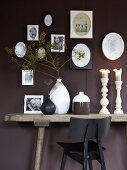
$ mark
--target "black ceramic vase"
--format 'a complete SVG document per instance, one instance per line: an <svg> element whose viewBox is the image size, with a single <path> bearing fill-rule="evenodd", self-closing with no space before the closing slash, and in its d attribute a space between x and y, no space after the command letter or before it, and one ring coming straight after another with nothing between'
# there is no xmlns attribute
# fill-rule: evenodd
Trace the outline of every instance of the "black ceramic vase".
<svg viewBox="0 0 127 170"><path fill-rule="evenodd" d="M49 95L47 99L41 106L41 109L42 113L46 115L50 115L54 114L56 108L54 103L51 101Z"/></svg>

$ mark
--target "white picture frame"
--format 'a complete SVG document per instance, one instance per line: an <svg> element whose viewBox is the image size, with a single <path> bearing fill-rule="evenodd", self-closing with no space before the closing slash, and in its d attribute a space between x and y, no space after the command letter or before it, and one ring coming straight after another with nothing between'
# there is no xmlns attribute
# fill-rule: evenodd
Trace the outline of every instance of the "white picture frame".
<svg viewBox="0 0 127 170"><path fill-rule="evenodd" d="M51 52L64 52L65 50L65 35L63 34L51 34Z"/></svg>
<svg viewBox="0 0 127 170"><path fill-rule="evenodd" d="M39 39L39 25L27 25L27 41L38 41Z"/></svg>
<svg viewBox="0 0 127 170"><path fill-rule="evenodd" d="M44 96L42 95L25 95L24 98L24 114L42 114L41 109L40 108L43 102L43 100Z"/></svg>
<svg viewBox="0 0 127 170"><path fill-rule="evenodd" d="M34 85L34 77L33 70L22 70L22 85Z"/></svg>
<svg viewBox="0 0 127 170"><path fill-rule="evenodd" d="M93 38L93 11L84 11L80 10L76 11L75 10L71 10L70 13L70 38L91 38L89 39Z"/></svg>

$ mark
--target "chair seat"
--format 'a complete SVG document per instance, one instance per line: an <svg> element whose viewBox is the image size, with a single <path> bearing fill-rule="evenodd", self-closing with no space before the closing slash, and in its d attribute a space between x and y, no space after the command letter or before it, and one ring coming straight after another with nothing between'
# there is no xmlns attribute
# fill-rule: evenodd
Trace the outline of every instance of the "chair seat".
<svg viewBox="0 0 127 170"><path fill-rule="evenodd" d="M83 159L84 143L82 142L77 142L69 143L61 142L57 142L63 149L64 147L65 154L66 154L72 158L72 159L77 160L78 160L78 162L82 164L83 163ZM88 154L87 158L89 159L90 158L92 160L98 160L98 162L100 162L98 150L98 147L96 142L92 140L88 141ZM105 150L105 147L102 147L103 150Z"/></svg>
<svg viewBox="0 0 127 170"><path fill-rule="evenodd" d="M83 142L75 142L71 143L63 142L56 142L67 151L74 152L83 152L84 144ZM98 151L98 147L96 142L92 140L91 139L88 143L88 152L94 151ZM106 148L104 147L101 148L104 150L106 150Z"/></svg>

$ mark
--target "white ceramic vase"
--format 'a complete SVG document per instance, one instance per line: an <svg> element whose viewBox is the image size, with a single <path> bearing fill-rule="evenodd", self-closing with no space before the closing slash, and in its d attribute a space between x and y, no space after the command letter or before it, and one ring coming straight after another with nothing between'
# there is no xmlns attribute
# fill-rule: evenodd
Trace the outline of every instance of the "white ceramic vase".
<svg viewBox="0 0 127 170"><path fill-rule="evenodd" d="M90 99L86 94L85 96L84 92L79 92L79 94L74 97L72 103L72 112L75 114L89 114L90 112Z"/></svg>
<svg viewBox="0 0 127 170"><path fill-rule="evenodd" d="M66 114L68 112L70 105L70 97L69 93L67 89L62 82L62 79L57 79L56 83L55 84L52 88L50 92L50 98L55 105L56 107L55 113L60 114Z"/></svg>

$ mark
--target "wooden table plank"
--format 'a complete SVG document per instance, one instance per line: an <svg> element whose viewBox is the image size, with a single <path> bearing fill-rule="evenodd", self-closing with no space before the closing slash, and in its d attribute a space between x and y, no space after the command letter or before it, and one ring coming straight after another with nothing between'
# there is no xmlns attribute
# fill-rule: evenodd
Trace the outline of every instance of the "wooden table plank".
<svg viewBox="0 0 127 170"><path fill-rule="evenodd" d="M51 115L35 114L30 114L18 113L20 114L15 113L13 114L7 114L5 115L5 119L3 120L8 121L25 122L34 122L38 120L41 121L42 119L42 121L46 120L46 121L48 120L50 122L68 122L70 121L70 117L84 118L88 118L92 119L101 118L108 116L111 116L111 121L114 122L127 122L127 114L96 114L82 115L66 114L55 114Z"/></svg>

